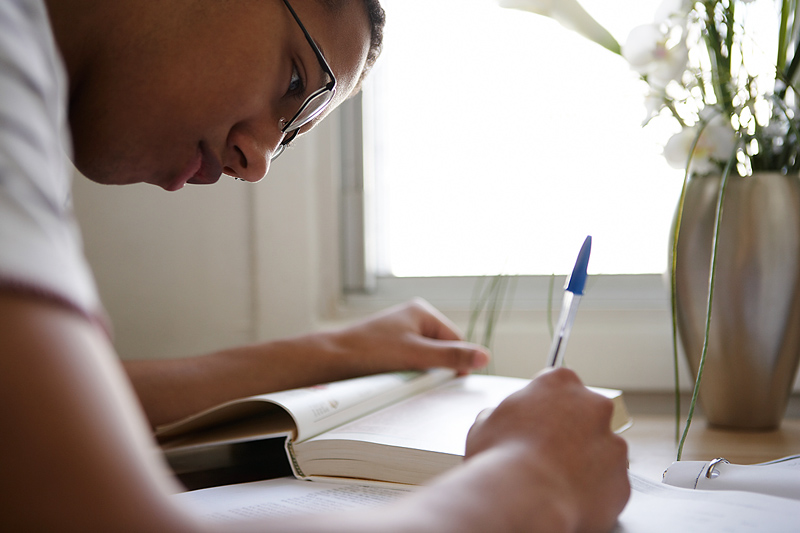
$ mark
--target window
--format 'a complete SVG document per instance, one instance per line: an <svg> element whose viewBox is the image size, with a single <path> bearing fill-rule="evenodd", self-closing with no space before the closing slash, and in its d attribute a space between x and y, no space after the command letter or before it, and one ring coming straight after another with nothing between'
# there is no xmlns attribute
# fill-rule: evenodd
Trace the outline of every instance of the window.
<svg viewBox="0 0 800 533"><path fill-rule="evenodd" d="M511 312L504 313L492 346L496 374L527 377L542 368L550 341L548 313L551 287L560 287L587 233L594 236L590 277L570 343L568 363L589 384L638 390L670 390L673 372L669 297L664 278L670 225L684 175L666 165L659 145L672 133L668 127L642 129L645 88L623 59L542 16L499 8L493 0L382 0L388 16L384 53L360 98L342 106L343 201L345 313L375 310L414 296L422 296L448 314L466 333L478 275L516 274ZM587 9L622 42L634 26L650 22L661 0L580 0Z"/></svg>
<svg viewBox="0 0 800 533"><path fill-rule="evenodd" d="M623 59L542 16L501 8L488 0L382 0L388 16L384 53L365 92L366 134L374 170L374 221L377 275L394 277L469 276L503 273L533 275L563 274L569 271L585 235L592 234L594 243L590 273L615 274L661 273L665 270L670 222L682 182L682 171L669 168L661 157L659 141L672 133L663 127L640 128L644 117L644 86ZM584 6L622 42L632 27L651 21L660 0L583 1Z"/></svg>

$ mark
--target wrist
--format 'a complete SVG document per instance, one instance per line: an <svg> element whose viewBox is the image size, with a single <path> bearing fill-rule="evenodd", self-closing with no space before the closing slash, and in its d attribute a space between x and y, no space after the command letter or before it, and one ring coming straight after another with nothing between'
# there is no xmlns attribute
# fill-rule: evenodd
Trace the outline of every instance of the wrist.
<svg viewBox="0 0 800 533"><path fill-rule="evenodd" d="M520 491L520 501L510 503L518 513L509 530L516 531L522 529L537 532L558 532L571 533L579 530L580 510L576 495L576 487L572 486L566 478L564 470L557 467L557 463L549 459L551 455L523 440L510 440L478 455L486 454L496 456L499 466L494 470L505 473L498 477L498 483L503 482L529 487L527 491Z"/></svg>
<svg viewBox="0 0 800 533"><path fill-rule="evenodd" d="M573 489L553 469L537 458L536 453L522 443L505 443L473 456L457 469L441 477L428 489L415 494L395 508L391 515L392 531L407 531L445 533L462 533L492 531L496 533L522 531L549 533L572 533L579 530L580 515Z"/></svg>

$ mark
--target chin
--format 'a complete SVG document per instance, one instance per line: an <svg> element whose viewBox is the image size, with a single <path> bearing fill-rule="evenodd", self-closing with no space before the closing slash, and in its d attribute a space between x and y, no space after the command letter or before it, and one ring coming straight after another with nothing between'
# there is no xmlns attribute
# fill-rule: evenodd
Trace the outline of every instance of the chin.
<svg viewBox="0 0 800 533"><path fill-rule="evenodd" d="M111 164L103 158L73 157L73 164L79 173L90 180L97 183L107 185L123 185L143 182L144 180L137 177L131 173L129 168L122 168L117 161Z"/></svg>

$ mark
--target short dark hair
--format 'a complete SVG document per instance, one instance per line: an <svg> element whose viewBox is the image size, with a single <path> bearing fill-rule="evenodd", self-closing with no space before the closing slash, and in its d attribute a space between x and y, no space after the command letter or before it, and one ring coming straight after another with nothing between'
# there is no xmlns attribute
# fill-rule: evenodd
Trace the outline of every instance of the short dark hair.
<svg viewBox="0 0 800 533"><path fill-rule="evenodd" d="M371 69L381 53L383 41L383 31L385 23L385 12L382 7L379 0L362 0L364 5L370 28L370 44L365 64L354 88L349 96L353 96L359 92L365 78ZM348 0L318 0L324 5L333 12L339 11Z"/></svg>
<svg viewBox="0 0 800 533"><path fill-rule="evenodd" d="M380 0L364 0L371 32L370 46L364 67L352 94L356 94L360 89L364 79L371 69L381 53L383 42L383 31L385 23L385 12L380 4Z"/></svg>

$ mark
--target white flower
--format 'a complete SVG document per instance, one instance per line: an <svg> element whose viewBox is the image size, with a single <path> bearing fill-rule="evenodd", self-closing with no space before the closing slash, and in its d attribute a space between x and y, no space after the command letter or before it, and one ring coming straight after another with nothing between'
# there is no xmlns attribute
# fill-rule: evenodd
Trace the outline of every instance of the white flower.
<svg viewBox="0 0 800 533"><path fill-rule="evenodd" d="M665 94L663 89L656 89L651 86L650 89L645 97L645 105L646 117L642 125L646 125L651 119L659 114L665 105Z"/></svg>
<svg viewBox="0 0 800 533"><path fill-rule="evenodd" d="M584 37L597 43L615 53L620 53L620 47L615 38L586 11L577 0L497 0L500 7L524 10L554 19L565 27L578 33Z"/></svg>
<svg viewBox="0 0 800 533"><path fill-rule="evenodd" d="M705 126L702 122L692 127L685 128L680 132L669 139L664 148L664 156L670 166L680 169L685 169L689 160L690 151L701 128L702 132L696 144L692 155L690 168L693 173L702 175L720 171L720 164L725 164L731 157L736 147L735 133L730 123L724 115L716 114Z"/></svg>
<svg viewBox="0 0 800 533"><path fill-rule="evenodd" d="M648 24L634 28L622 48L622 54L634 70L646 77L648 82L653 86L663 88L672 80L679 80L688 65L688 51L683 39L669 46L670 37L658 24Z"/></svg>

